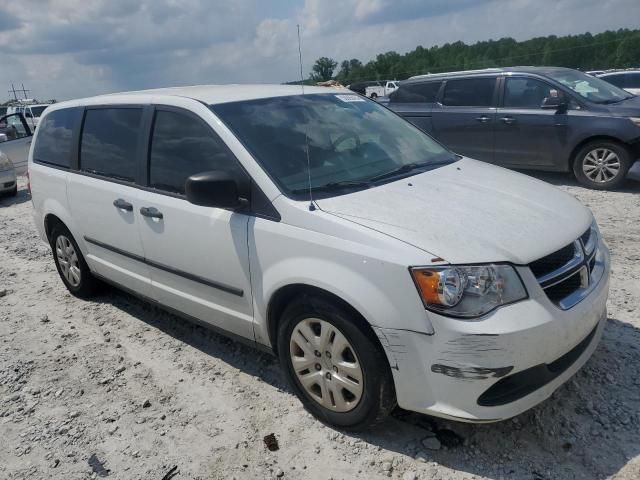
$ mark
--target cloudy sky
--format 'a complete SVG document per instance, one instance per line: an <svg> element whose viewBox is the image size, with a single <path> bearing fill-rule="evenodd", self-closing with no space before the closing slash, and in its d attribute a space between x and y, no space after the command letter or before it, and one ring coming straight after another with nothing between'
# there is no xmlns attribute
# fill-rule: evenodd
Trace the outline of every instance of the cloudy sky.
<svg viewBox="0 0 640 480"><path fill-rule="evenodd" d="M294 80L299 76L295 24L301 24L305 75L316 58L325 55L339 60L356 57L366 62L378 53L394 50L402 53L421 45L425 47L460 40L471 42L510 36L520 40L550 34L595 33L610 29L640 27L640 0L217 0L19 0L0 2L0 100L6 98L11 81L25 84L36 97L66 99L109 92L174 85L213 83L261 83Z"/></svg>

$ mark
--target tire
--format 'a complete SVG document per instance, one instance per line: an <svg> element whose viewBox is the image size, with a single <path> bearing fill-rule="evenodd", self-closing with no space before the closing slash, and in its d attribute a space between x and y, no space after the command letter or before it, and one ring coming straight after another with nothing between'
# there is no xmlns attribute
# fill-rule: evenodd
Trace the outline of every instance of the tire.
<svg viewBox="0 0 640 480"><path fill-rule="evenodd" d="M360 430L371 426L385 418L397 404L392 375L387 358L370 327L346 308L322 296L302 296L288 305L282 315L278 333L278 353L281 364L286 372L289 382L306 409L320 421L335 427L347 430ZM306 379L306 388L301 379ZM316 350L324 346L323 352Z"/></svg>
<svg viewBox="0 0 640 480"><path fill-rule="evenodd" d="M573 164L573 168L576 179L582 184L590 188L600 190L609 190L618 188L625 182L626 176L632 162L630 153L626 147L613 141L598 140L587 143L577 153Z"/></svg>
<svg viewBox="0 0 640 480"><path fill-rule="evenodd" d="M13 197L17 196L18 189L17 184L13 187L15 188L9 192L8 195L8 196Z"/></svg>
<svg viewBox="0 0 640 480"><path fill-rule="evenodd" d="M376 93L372 93L370 97L371 99L376 100L378 95Z"/></svg>
<svg viewBox="0 0 640 480"><path fill-rule="evenodd" d="M69 231L64 225L59 224L54 226L50 238L50 243L56 267L61 279L70 293L79 298L90 298L97 292L99 285L99 281L92 275L88 266L75 240Z"/></svg>

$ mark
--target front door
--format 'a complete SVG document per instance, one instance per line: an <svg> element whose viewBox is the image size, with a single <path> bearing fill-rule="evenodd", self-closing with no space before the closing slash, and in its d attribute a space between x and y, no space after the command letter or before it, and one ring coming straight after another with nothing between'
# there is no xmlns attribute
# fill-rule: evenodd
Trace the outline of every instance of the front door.
<svg viewBox="0 0 640 480"><path fill-rule="evenodd" d="M526 77L506 77L502 103L497 112L495 132L495 163L506 166L538 168L547 168L555 166L566 165L567 119L567 113L555 110L540 108L545 98L563 94L559 90L542 80Z"/></svg>
<svg viewBox="0 0 640 480"><path fill-rule="evenodd" d="M433 134L440 141L456 153L476 159L489 162L493 161L495 115L496 111L496 77L478 77L451 80L447 80L444 89L440 102L432 111Z"/></svg>
<svg viewBox="0 0 640 480"><path fill-rule="evenodd" d="M0 118L0 150L7 155L13 164L18 175L24 174L27 169L29 151L32 141L32 130L21 113L7 115Z"/></svg>
<svg viewBox="0 0 640 480"><path fill-rule="evenodd" d="M198 206L189 203L184 196L186 179L193 174L216 170L227 171L235 175L246 175L222 141L202 119L193 114L176 108L156 107L149 153L148 172L148 191L142 191L140 231L144 246L147 263L151 270L153 295L156 300L169 307L217 327L246 338L253 338L253 314L248 251L248 216L228 210Z"/></svg>
<svg viewBox="0 0 640 480"><path fill-rule="evenodd" d="M85 113L80 144L79 165L80 173L70 173L68 177L68 199L75 226L74 230L79 232L87 252L85 257L92 271L118 284L139 294L150 296L150 278L149 269L144 260L145 256L137 225L141 220L138 211L141 205L140 190L134 186L138 173L138 163L141 141L142 108L90 108Z"/></svg>

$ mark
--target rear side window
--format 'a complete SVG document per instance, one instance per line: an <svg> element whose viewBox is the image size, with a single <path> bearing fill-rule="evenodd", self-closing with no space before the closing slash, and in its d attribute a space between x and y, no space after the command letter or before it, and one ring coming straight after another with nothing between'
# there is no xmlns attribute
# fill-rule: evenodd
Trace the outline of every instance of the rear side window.
<svg viewBox="0 0 640 480"><path fill-rule="evenodd" d="M434 103L435 101L442 82L431 82L427 83L423 83L403 84L394 92L390 96L390 101L398 103Z"/></svg>
<svg viewBox="0 0 640 480"><path fill-rule="evenodd" d="M136 157L142 112L142 108L101 108L86 110L82 134L80 153L80 166L82 170L120 180L127 181L135 181L137 166Z"/></svg>
<svg viewBox="0 0 640 480"><path fill-rule="evenodd" d="M457 106L488 107L493 106L493 97L496 78L468 78L470 79L448 80L446 83L442 104L448 106Z"/></svg>
<svg viewBox="0 0 640 480"><path fill-rule="evenodd" d="M156 114L154 123L149 162L149 186L177 194L184 194L186 179L191 175L213 170L234 171L239 172L240 168L230 154L221 139L202 121L189 115L168 111L159 110Z"/></svg>
<svg viewBox="0 0 640 480"><path fill-rule="evenodd" d="M34 160L39 162L69 168L71 161L72 139L74 122L76 118L77 110L73 109L63 109L54 111L45 116L38 126L38 133L33 155Z"/></svg>

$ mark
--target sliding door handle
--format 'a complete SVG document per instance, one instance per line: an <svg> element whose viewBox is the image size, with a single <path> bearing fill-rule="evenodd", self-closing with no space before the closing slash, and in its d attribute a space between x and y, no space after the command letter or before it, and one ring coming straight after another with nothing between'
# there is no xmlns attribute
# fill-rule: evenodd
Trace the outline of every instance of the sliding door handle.
<svg viewBox="0 0 640 480"><path fill-rule="evenodd" d="M141 215L151 218L163 219L163 214L158 210L154 207L141 207L140 210Z"/></svg>
<svg viewBox="0 0 640 480"><path fill-rule="evenodd" d="M506 124L513 124L515 123L515 119L514 118L509 116L506 116L501 118L501 121Z"/></svg>
<svg viewBox="0 0 640 480"><path fill-rule="evenodd" d="M133 205L130 203L120 198L113 202L113 204L116 208L130 212L133 211Z"/></svg>

